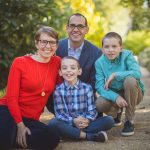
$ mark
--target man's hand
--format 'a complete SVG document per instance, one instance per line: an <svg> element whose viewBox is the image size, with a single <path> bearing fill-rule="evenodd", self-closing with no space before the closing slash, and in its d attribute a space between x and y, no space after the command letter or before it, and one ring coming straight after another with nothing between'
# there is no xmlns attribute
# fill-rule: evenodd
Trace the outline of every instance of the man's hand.
<svg viewBox="0 0 150 150"><path fill-rule="evenodd" d="M24 148L27 148L26 138L26 134L31 135L30 129L25 126L23 122L21 122L17 124L17 128L18 128L17 132L17 136L16 140L18 144Z"/></svg>
<svg viewBox="0 0 150 150"><path fill-rule="evenodd" d="M76 127L80 129L86 128L89 124L90 121L87 119L80 116L77 118L76 118L73 120Z"/></svg>
<svg viewBox="0 0 150 150"><path fill-rule="evenodd" d="M104 87L107 91L111 83L114 79L115 78L115 74L113 73L112 73L106 82L104 86Z"/></svg>
<svg viewBox="0 0 150 150"><path fill-rule="evenodd" d="M118 99L117 97L116 102L117 106L121 108L122 107L127 107L128 105L124 98L120 96L118 96Z"/></svg>

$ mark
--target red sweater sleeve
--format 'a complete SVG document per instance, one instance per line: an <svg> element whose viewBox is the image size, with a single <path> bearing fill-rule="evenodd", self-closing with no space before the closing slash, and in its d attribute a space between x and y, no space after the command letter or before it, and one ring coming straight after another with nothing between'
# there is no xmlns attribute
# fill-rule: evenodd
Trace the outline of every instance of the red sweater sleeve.
<svg viewBox="0 0 150 150"><path fill-rule="evenodd" d="M22 121L22 117L20 111L19 104L18 106L19 92L20 86L21 74L21 70L18 68L22 67L20 66L21 62L19 59L20 58L16 58L13 62L11 67L10 70L8 78L7 89L6 93L7 101L7 105L10 112L17 124L18 123Z"/></svg>

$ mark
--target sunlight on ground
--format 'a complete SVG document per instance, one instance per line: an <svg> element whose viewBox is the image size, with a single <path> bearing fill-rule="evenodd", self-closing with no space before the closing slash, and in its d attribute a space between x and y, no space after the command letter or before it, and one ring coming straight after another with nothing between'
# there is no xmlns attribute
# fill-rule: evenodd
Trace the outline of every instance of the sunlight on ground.
<svg viewBox="0 0 150 150"><path fill-rule="evenodd" d="M140 109L136 110L136 113L149 113L150 112L150 108L145 108L147 109Z"/></svg>

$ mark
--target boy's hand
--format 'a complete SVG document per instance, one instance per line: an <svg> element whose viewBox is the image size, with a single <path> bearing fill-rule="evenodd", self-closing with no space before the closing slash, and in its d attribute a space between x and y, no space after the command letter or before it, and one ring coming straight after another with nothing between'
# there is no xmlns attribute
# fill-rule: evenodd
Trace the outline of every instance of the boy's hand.
<svg viewBox="0 0 150 150"><path fill-rule="evenodd" d="M88 126L89 122L89 120L85 118L78 116L80 117L76 118L73 120L76 127L80 129L86 128Z"/></svg>
<svg viewBox="0 0 150 150"><path fill-rule="evenodd" d="M115 78L115 74L113 73L112 73L106 82L104 86L105 89L108 90L109 86L114 79Z"/></svg>
<svg viewBox="0 0 150 150"><path fill-rule="evenodd" d="M122 107L127 107L128 105L124 98L120 96L116 99L116 102L117 106L121 108Z"/></svg>

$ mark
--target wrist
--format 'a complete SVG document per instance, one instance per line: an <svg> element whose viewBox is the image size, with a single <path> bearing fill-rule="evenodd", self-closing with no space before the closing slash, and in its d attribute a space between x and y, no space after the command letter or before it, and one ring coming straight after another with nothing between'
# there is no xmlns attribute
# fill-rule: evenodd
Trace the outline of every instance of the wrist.
<svg viewBox="0 0 150 150"><path fill-rule="evenodd" d="M114 79L116 76L116 74L115 73L112 74L113 76Z"/></svg>
<svg viewBox="0 0 150 150"><path fill-rule="evenodd" d="M17 122L17 127L20 128L24 128L25 126L23 122L19 122L18 124Z"/></svg>

